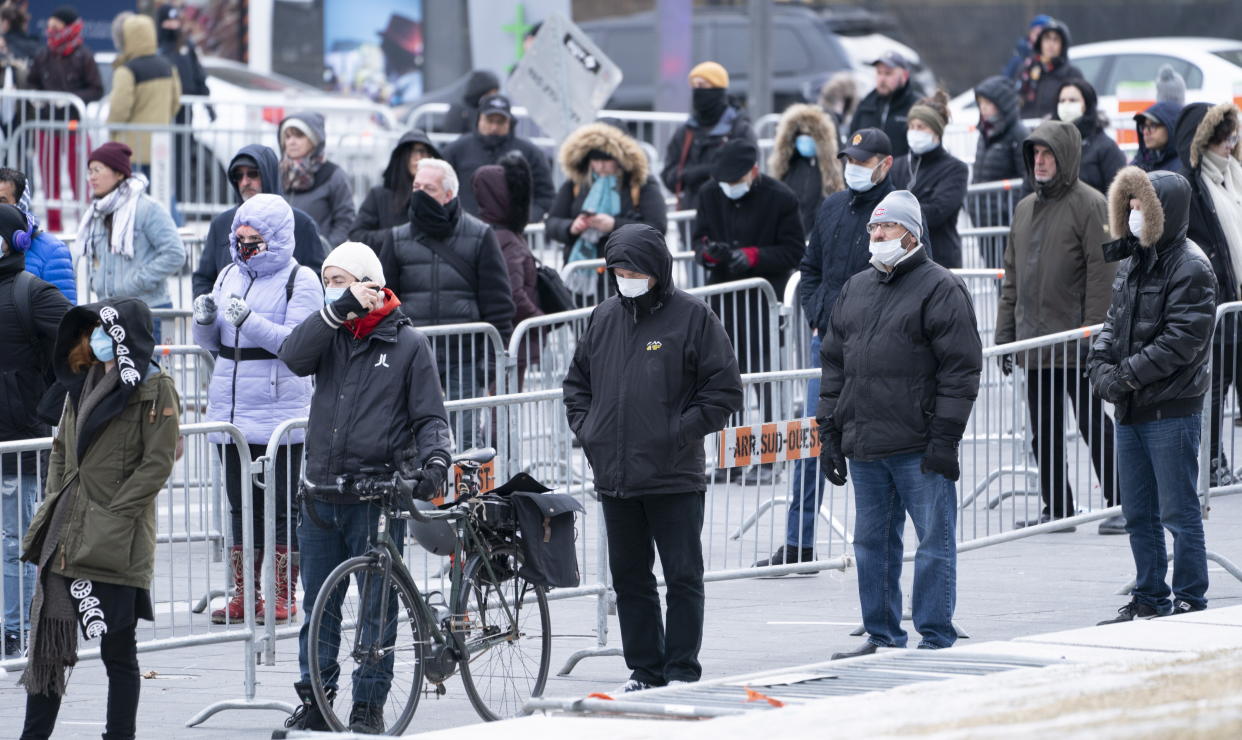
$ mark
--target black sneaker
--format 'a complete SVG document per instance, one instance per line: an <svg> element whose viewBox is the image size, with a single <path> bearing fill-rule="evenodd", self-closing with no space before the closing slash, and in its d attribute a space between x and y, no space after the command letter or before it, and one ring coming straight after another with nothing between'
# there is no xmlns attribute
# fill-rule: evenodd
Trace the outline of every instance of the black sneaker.
<svg viewBox="0 0 1242 740"><path fill-rule="evenodd" d="M1195 607L1185 600L1179 599L1174 601L1171 613L1171 615L1185 614L1193 612L1204 611L1206 607Z"/></svg>
<svg viewBox="0 0 1242 740"><path fill-rule="evenodd" d="M652 684L631 678L618 689L616 693L629 693L647 690L653 688Z"/></svg>
<svg viewBox="0 0 1242 740"><path fill-rule="evenodd" d="M1150 619L1161 615L1156 609L1146 604L1138 602L1136 599L1132 599L1128 604L1118 609L1117 614L1114 618L1098 622L1097 626L1133 621L1137 619Z"/></svg>
<svg viewBox="0 0 1242 740"><path fill-rule="evenodd" d="M752 567L761 567L802 562L810 562L815 560L813 548L801 548L784 545L779 548L767 559L756 561Z"/></svg>
<svg viewBox="0 0 1242 740"><path fill-rule="evenodd" d="M4 633L3 648L4 657L18 657L22 655L21 640L19 635L14 633Z"/></svg>
<svg viewBox="0 0 1242 740"><path fill-rule="evenodd" d="M355 702L351 711L348 730L361 734L372 734L376 735L383 734L385 727L382 704L374 704L362 702Z"/></svg>
<svg viewBox="0 0 1242 740"><path fill-rule="evenodd" d="M1209 471L1209 483L1210 487L1219 487L1231 485L1238 482L1237 478L1233 473L1229 465L1228 459L1224 454L1220 454L1217 458L1212 461Z"/></svg>
<svg viewBox="0 0 1242 740"><path fill-rule="evenodd" d="M301 701L300 705L290 717L285 721L285 727L298 730L317 731L333 731L325 719L315 701L313 688L310 682L303 682L299 681L294 684L295 689ZM336 694L335 690L328 690L329 705L333 703Z"/></svg>

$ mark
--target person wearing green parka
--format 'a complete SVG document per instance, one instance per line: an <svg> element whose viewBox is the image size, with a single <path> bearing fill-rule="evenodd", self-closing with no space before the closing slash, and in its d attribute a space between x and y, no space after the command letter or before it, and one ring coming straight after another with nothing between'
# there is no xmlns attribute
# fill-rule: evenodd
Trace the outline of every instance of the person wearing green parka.
<svg viewBox="0 0 1242 740"><path fill-rule="evenodd" d="M172 379L152 361L154 346L152 319L148 306L137 298L120 298L70 309L59 325L53 358L56 387L66 398L54 440L48 469L46 495L22 543L22 559L38 565L38 577L32 606L28 661L20 682L28 691L23 740L50 737L66 686L66 669L77 662L78 630L87 639L101 638L101 655L109 680L106 739L134 738L140 680L136 651L136 620L154 620L149 586L153 576L156 541L156 498L169 477L178 452L180 401Z"/></svg>

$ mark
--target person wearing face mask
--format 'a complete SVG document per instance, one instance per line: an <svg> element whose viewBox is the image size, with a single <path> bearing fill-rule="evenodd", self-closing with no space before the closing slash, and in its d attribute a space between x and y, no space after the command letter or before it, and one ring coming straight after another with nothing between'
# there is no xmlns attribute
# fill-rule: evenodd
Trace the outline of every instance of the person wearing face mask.
<svg viewBox="0 0 1242 740"><path fill-rule="evenodd" d="M661 178L665 186L677 199L677 210L693 209L697 192L712 178L711 169L718 152L725 143L739 139L757 141L749 118L739 102L728 95L729 76L727 70L717 62L701 62L690 70L688 79L691 88L692 112L688 120L674 131L667 144Z"/></svg>
<svg viewBox="0 0 1242 740"><path fill-rule="evenodd" d="M606 244L607 279L613 282L614 295L596 307L577 345L562 387L568 424L588 459L603 511L624 656L631 673L621 692L700 680L702 670L698 657L704 620L702 532L706 489L704 440L742 408L742 386L737 360L720 320L705 303L673 286L672 260L662 234L645 224L626 224L612 233ZM652 564L658 550L667 586L667 614L663 619Z"/></svg>
<svg viewBox="0 0 1242 740"><path fill-rule="evenodd" d="M719 150L713 166L713 179L701 188L696 203L697 216L692 242L698 263L707 269L709 285L752 278L764 278L779 297L806 247L796 196L785 184L759 172L757 147L747 139L733 139ZM770 346L768 309L765 301L747 301L743 307L731 297L712 297L708 301L721 317L738 352L744 372L759 372L776 369L772 363L777 349ZM777 469L770 463L747 468L718 469L717 480L724 481L744 471L748 484L772 483ZM764 386L761 407L763 421L773 421L775 412L770 386Z"/></svg>
<svg viewBox="0 0 1242 740"><path fill-rule="evenodd" d="M349 240L368 244L378 251L388 230L408 221L408 206L418 161L429 158L441 159L442 155L425 132L419 129L412 129L401 136L391 154L381 182L369 190L349 230Z"/></svg>
<svg viewBox="0 0 1242 740"><path fill-rule="evenodd" d="M952 622L955 605L957 482L960 476L958 448L977 396L982 366L982 347L970 294L961 279L931 259L920 243L923 219L917 199L908 191L893 191L875 206L867 223L871 267L852 277L841 289L822 346L822 374L816 415L821 443L820 466L829 482L842 487L852 476L855 506L854 539L859 597L867 641L854 650L832 654L833 660L871 654L879 648L906 647L907 635L901 625L902 603L900 576L906 513L913 519L918 536L911 609L921 648L936 649L951 647L958 637Z"/></svg>
<svg viewBox="0 0 1242 740"><path fill-rule="evenodd" d="M843 189L844 185L837 156L838 148L838 133L831 117L817 106L794 103L785 111L778 126L774 147L768 161L768 170L772 177L786 184L797 196L804 233L811 233L819 207L825 197Z"/></svg>
<svg viewBox="0 0 1242 740"><path fill-rule="evenodd" d="M434 354L427 337L412 326L396 293L386 285L385 272L370 246L349 241L333 250L324 261L322 279L325 291L320 309L291 330L276 354L298 377L315 377L305 440L305 480L320 486L332 486L340 476L375 475L375 471L400 472L408 478L421 471L415 497L426 500L443 495L451 451L449 427ZM307 609L312 609L325 579L345 559L363 554L379 519L380 508L349 493L317 493L302 500L296 538L301 548L301 575ZM392 658L354 672L352 696L338 698L352 702L348 730L361 734L381 734L384 730L384 706L392 679ZM300 706L285 722L286 728L317 731L330 729L315 700L310 678L309 650L319 650L325 681L333 683L337 653L309 642L309 620L304 620L299 637L299 680L294 683ZM404 518L388 523L394 540L402 543L406 526Z"/></svg>
<svg viewBox="0 0 1242 740"><path fill-rule="evenodd" d="M211 292L194 299L194 341L217 356L208 391L207 420L235 424L246 437L251 461L264 455L274 429L285 421L307 415L312 388L309 379L298 378L275 355L294 327L323 306L323 292L316 275L293 259L295 225L292 210L279 195L259 193L238 207L234 217L230 250L234 262L220 273ZM303 433L299 428L286 436L275 461L276 510L276 593L272 595L276 620L283 623L297 613L295 593L289 586L297 579L297 544L289 539L290 528L286 515L291 484L287 472L301 469ZM229 562L233 591L225 605L211 613L213 623L237 623L244 620L243 589L245 578L254 577L257 615L261 622L264 612L258 584L262 558L255 560L253 574L244 573L242 555L242 474L240 454L230 436L217 433L210 438L223 460L224 481L230 509L232 541ZM252 489L256 553L265 547L263 531L264 490L256 486ZM296 520L297 504L292 504L292 513Z"/></svg>
<svg viewBox="0 0 1242 740"><path fill-rule="evenodd" d="M514 133L515 121L508 98L500 94L491 94L480 99L475 130L463 135L445 147L443 159L449 163L458 174L462 189L458 196L462 209L469 214L478 216L479 208L473 192L471 179L474 171L483 166L497 163L502 156L512 151L518 151L527 159L532 171L533 189L530 210L530 221L541 221L552 205L555 194L549 157L531 141Z"/></svg>
<svg viewBox="0 0 1242 740"><path fill-rule="evenodd" d="M1094 341L1088 362L1092 387L1116 408L1118 469L1123 490L1122 510L1137 573L1130 599L1106 624L1204 610L1207 605L1208 572L1201 506L1198 494L1201 413L1211 385L1209 364L1216 313L1216 276L1208 257L1187 235L1191 196L1190 183L1181 175L1165 171L1146 173L1134 166L1119 172L1109 191L1110 228L1115 240L1104 246L1108 260L1121 260L1105 325ZM1173 534L1172 590L1165 581L1169 561L1163 529Z"/></svg>
<svg viewBox="0 0 1242 740"><path fill-rule="evenodd" d="M978 137L975 159L972 165L972 183L996 182L1002 180L1014 180L1022 183L1019 192L1024 195L1030 192L1029 184L1025 182L1026 174L1022 145L1029 134L1019 115L1020 100L1011 80L1000 76L994 76L986 79L975 88L975 98L979 110ZM1011 208L999 198L987 198L975 207L972 216L974 227L1009 227L1011 219ZM991 268L999 268L1003 261L1004 239L984 236L979 238L979 248L985 265Z"/></svg>
<svg viewBox="0 0 1242 740"><path fill-rule="evenodd" d="M1101 246L1108 237L1105 197L1077 177L1082 145L1078 129L1068 122L1046 121L1023 143L1029 177L1036 185L1036 192L1022 199L1015 208L1004 258L1004 276L997 311L995 343L999 345L1100 323L1105 319L1116 265L1105 260ZM1038 464L1042 509L1038 517L1014 523L1019 527L1039 524L1074 515L1077 510L1066 465L1066 397L1073 403L1078 426L1089 449L1105 506L1118 504L1113 421L1105 412L1101 401L1083 382L1086 360L1063 346L1017 353L1017 362L1025 370L1032 445ZM1124 534L1124 523L1115 517L1100 524L1100 534ZM998 357L1005 375L1013 371L1014 355ZM1072 526L1056 531L1074 531Z"/></svg>
<svg viewBox="0 0 1242 740"><path fill-rule="evenodd" d="M895 188L910 190L918 198L922 213L928 224L937 262L949 268L962 267L961 243L957 230L957 222L966 197L969 174L967 165L946 151L941 142L950 117L948 95L940 89L933 97L921 99L910 111L906 136L910 151L904 156L895 158L891 176Z"/></svg>
<svg viewBox="0 0 1242 740"><path fill-rule="evenodd" d="M1239 284L1242 274L1242 148L1239 144L1239 121L1242 115L1233 103L1191 103L1183 109L1176 123L1175 141L1183 167L1181 173L1190 184L1191 198L1187 236L1206 253L1216 275L1218 304L1237 301L1242 294ZM1212 366L1209 481L1211 486L1223 486L1238 482L1222 444L1221 425L1230 386L1238 383L1238 369L1242 364L1242 331L1235 316L1227 315L1214 335Z"/></svg>
<svg viewBox="0 0 1242 740"><path fill-rule="evenodd" d="M667 208L658 182L649 171L647 158L638 143L620 127L601 121L582 126L567 137L559 152L559 162L566 179L560 188L545 221L547 237L563 243L564 262L603 257L602 246L611 232L627 223L646 223L662 233L667 230Z"/></svg>
<svg viewBox="0 0 1242 740"><path fill-rule="evenodd" d="M326 132L323 115L306 111L289 116L282 120L278 128L278 138L281 149L279 172L284 198L296 209L304 211L314 219L319 231L327 240L329 245L338 245L346 240L355 215L352 187L349 176L342 168L325 158Z"/></svg>
<svg viewBox="0 0 1242 740"><path fill-rule="evenodd" d="M1071 41L1068 27L1059 20L1051 19L1039 32L1031 54L1024 63L1017 77L1021 102L1021 116L1025 119L1048 117L1056 113L1059 92L1065 80L1085 78L1083 73L1068 61L1068 53Z"/></svg>
<svg viewBox="0 0 1242 740"><path fill-rule="evenodd" d="M1102 193L1106 193L1116 174L1125 164L1125 157L1114 140L1105 130L1108 124L1107 118L1097 109L1097 96L1093 87L1083 79L1072 79L1063 83L1060 89L1058 105L1052 119L1073 123L1082 136L1082 151L1079 178Z"/></svg>
<svg viewBox="0 0 1242 740"><path fill-rule="evenodd" d="M155 347L150 309L139 299L121 298L72 308L60 322L52 363L58 383L67 390L47 470L46 494L22 542L22 559L39 567L31 611L30 649L20 683L26 690L26 712L21 738L48 738L53 732L81 638L99 641L98 648L107 676L106 738L134 738L141 680L136 643L137 621L154 621L151 587L156 550L156 499L171 475L177 454L181 402L172 379L152 359Z"/></svg>
<svg viewBox="0 0 1242 740"><path fill-rule="evenodd" d="M923 94L917 84L911 82L910 61L896 51L889 51L871 63L875 70L875 88L859 103L858 108L851 121L851 134L866 128L878 128L890 138L893 156L902 156L909 150L905 137L908 111Z"/></svg>

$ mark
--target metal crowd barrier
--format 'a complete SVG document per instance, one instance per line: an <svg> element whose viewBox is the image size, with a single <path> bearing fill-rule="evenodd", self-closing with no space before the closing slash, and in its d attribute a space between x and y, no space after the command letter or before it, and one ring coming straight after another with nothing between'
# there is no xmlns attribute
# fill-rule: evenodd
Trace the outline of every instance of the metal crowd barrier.
<svg viewBox="0 0 1242 740"><path fill-rule="evenodd" d="M959 234L961 238L964 265L992 269L1003 268L1003 259L1013 209L1025 194L1024 185L1021 180L1002 180L985 183L975 183L968 186L966 197L959 220Z"/></svg>
<svg viewBox="0 0 1242 740"><path fill-rule="evenodd" d="M600 259L572 261L560 269L560 277L577 296L581 307L597 305L615 294L611 282L601 277L607 260ZM695 262L695 253L688 251L672 253L673 267L672 273L675 285L682 289L687 289L701 287L707 284L708 276L707 270Z"/></svg>
<svg viewBox="0 0 1242 740"><path fill-rule="evenodd" d="M3 142L0 159L3 165L24 172L27 176L32 208L46 229L54 231L76 226L89 197L86 175L86 160L95 136L87 131L88 123L85 104L79 97L68 93L27 90L6 90L0 97L0 136Z"/></svg>

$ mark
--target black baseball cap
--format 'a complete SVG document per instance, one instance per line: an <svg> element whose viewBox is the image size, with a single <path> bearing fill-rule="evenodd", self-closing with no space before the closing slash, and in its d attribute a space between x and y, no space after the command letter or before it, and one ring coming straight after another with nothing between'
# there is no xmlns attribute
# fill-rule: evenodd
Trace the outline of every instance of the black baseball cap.
<svg viewBox="0 0 1242 740"><path fill-rule="evenodd" d="M734 183L740 180L758 163L758 150L755 144L745 137L738 137L730 140L717 152L711 175L717 182L728 183Z"/></svg>
<svg viewBox="0 0 1242 740"><path fill-rule="evenodd" d="M501 94L492 94L481 99L479 105L479 116L495 113L501 114L512 120L513 116L511 110L510 102L508 98Z"/></svg>
<svg viewBox="0 0 1242 740"><path fill-rule="evenodd" d="M838 157L849 157L855 160L864 161L877 155L888 156L892 153L891 141L885 132L877 128L865 128L857 131L850 136L846 147L839 152Z"/></svg>
<svg viewBox="0 0 1242 740"><path fill-rule="evenodd" d="M901 54L894 50L889 50L869 64L872 66L883 64L887 66L907 70L909 69L909 61Z"/></svg>

